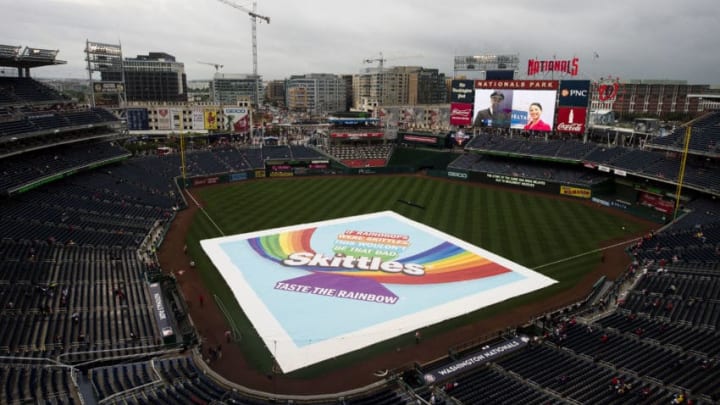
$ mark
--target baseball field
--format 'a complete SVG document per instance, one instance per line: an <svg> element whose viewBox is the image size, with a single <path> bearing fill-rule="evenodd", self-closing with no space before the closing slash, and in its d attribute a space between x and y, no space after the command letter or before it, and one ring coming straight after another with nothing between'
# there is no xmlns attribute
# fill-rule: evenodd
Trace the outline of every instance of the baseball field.
<svg viewBox="0 0 720 405"><path fill-rule="evenodd" d="M557 284L436 325L424 331L426 337L509 311L515 307L545 300L572 288L599 264L603 255L599 248L608 242L629 240L645 230L648 224L640 223L580 200L420 176L333 177L258 180L196 189L190 191L203 208L195 215L187 236L188 253L197 263L197 271L208 294L216 297L229 325L240 338L238 343L248 364L263 373L271 373L273 369L271 350L265 346L240 308L227 284L200 247L200 240L389 210L480 247L557 280ZM402 336L363 350L293 372L291 376L310 378L402 345L413 337Z"/></svg>

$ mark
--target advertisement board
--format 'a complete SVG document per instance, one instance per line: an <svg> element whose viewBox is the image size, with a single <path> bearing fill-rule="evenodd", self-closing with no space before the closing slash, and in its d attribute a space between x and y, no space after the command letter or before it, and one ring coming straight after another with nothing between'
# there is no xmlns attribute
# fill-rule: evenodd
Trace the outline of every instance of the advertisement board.
<svg viewBox="0 0 720 405"><path fill-rule="evenodd" d="M619 78L612 78L602 79L596 85L597 87L598 97L601 102L606 102L610 104L614 103L618 97L620 90L620 83Z"/></svg>
<svg viewBox="0 0 720 405"><path fill-rule="evenodd" d="M166 108L158 108L156 111L156 130L171 130L171 114L170 109Z"/></svg>
<svg viewBox="0 0 720 405"><path fill-rule="evenodd" d="M547 132L551 131L554 125L556 90L552 89L537 90L520 88L516 89L508 88L478 88L475 97L473 125L500 128L510 128L531 131L542 131Z"/></svg>
<svg viewBox="0 0 720 405"><path fill-rule="evenodd" d="M201 246L229 287L238 303L267 347L272 348L273 358L282 372L286 373L427 327L554 284L554 280L486 250L390 211L369 214L201 240ZM497 352L515 350L516 344L506 345L481 354L489 359Z"/></svg>
<svg viewBox="0 0 720 405"><path fill-rule="evenodd" d="M474 80L452 80L451 85L451 103L474 103Z"/></svg>
<svg viewBox="0 0 720 405"><path fill-rule="evenodd" d="M242 173L234 173L230 174L229 179L230 182L233 182L247 180L248 178L248 173L244 172L240 172Z"/></svg>
<svg viewBox="0 0 720 405"><path fill-rule="evenodd" d="M665 199L661 196L644 192L640 192L638 200L639 204L655 209L657 211L662 212L666 214L673 214L675 207L675 202L670 200Z"/></svg>
<svg viewBox="0 0 720 405"><path fill-rule="evenodd" d="M156 321L159 334L163 336L163 339L167 339L169 343L173 342L174 331L173 330L162 293L162 290L159 283L153 283L149 285L149 290L153 300L152 305Z"/></svg>
<svg viewBox="0 0 720 405"><path fill-rule="evenodd" d="M318 160L314 161L266 161L267 177L284 177L327 174L330 168L330 163L326 160Z"/></svg>
<svg viewBox="0 0 720 405"><path fill-rule="evenodd" d="M94 82L93 85L93 91L96 93L107 93L116 94L125 92L125 85L121 82Z"/></svg>
<svg viewBox="0 0 720 405"><path fill-rule="evenodd" d="M536 179L524 177L518 173L517 175L479 172L467 172L470 181L513 187L520 189L529 189L535 191L539 191L554 194L558 194L560 191L560 186L559 184L540 179Z"/></svg>
<svg viewBox="0 0 720 405"><path fill-rule="evenodd" d="M329 134L331 138L346 139L380 139L384 137L384 132L360 132L356 133L346 132L333 132Z"/></svg>
<svg viewBox="0 0 720 405"><path fill-rule="evenodd" d="M589 105L590 93L590 88L591 82L588 80L562 80L559 85L559 91L558 106L586 107Z"/></svg>
<svg viewBox="0 0 720 405"><path fill-rule="evenodd" d="M205 108L203 112L204 118L204 128L208 130L218 130L218 123L217 119L218 115L218 111L215 109L209 109Z"/></svg>
<svg viewBox="0 0 720 405"><path fill-rule="evenodd" d="M192 108L191 113L191 120L192 126L190 127L194 130L205 130L204 117L204 113L202 108Z"/></svg>
<svg viewBox="0 0 720 405"><path fill-rule="evenodd" d="M184 111L180 108L170 108L170 124L171 130L176 131L180 131L184 129L184 122L185 120L184 115Z"/></svg>
<svg viewBox="0 0 720 405"><path fill-rule="evenodd" d="M510 89L533 90L558 90L559 81L555 80L475 80L475 89Z"/></svg>
<svg viewBox="0 0 720 405"><path fill-rule="evenodd" d="M556 131L560 132L578 134L584 133L585 129L586 117L587 109L584 107L558 107L557 122Z"/></svg>
<svg viewBox="0 0 720 405"><path fill-rule="evenodd" d="M127 122L128 130L149 130L148 110L144 108L131 108L127 110Z"/></svg>
<svg viewBox="0 0 720 405"><path fill-rule="evenodd" d="M213 177L201 178L193 178L192 181L192 185L193 187L200 186L218 184L220 181L220 177L216 176L211 176Z"/></svg>
<svg viewBox="0 0 720 405"><path fill-rule="evenodd" d="M457 170L448 170L446 174L448 178L460 179L463 180L468 180L468 176L467 172L465 172Z"/></svg>
<svg viewBox="0 0 720 405"><path fill-rule="evenodd" d="M249 112L247 108L233 107L223 109L224 119L224 123L223 128L224 130L236 133L240 133L249 131Z"/></svg>
<svg viewBox="0 0 720 405"><path fill-rule="evenodd" d="M574 57L571 59L567 59L563 60L559 59L546 60L532 59L528 59L527 75L532 76L541 73L556 73L575 76L579 73L579 57Z"/></svg>
<svg viewBox="0 0 720 405"><path fill-rule="evenodd" d="M412 135L408 134L403 134L402 138L404 142L410 142L417 143L430 144L434 145L438 142L438 138L435 137L425 136Z"/></svg>
<svg viewBox="0 0 720 405"><path fill-rule="evenodd" d="M590 199L592 193L590 189L574 187L561 185L560 188L560 195L566 195L581 198Z"/></svg>
<svg viewBox="0 0 720 405"><path fill-rule="evenodd" d="M460 358L451 363L443 365L442 367L429 371L424 374L423 378L426 383L431 384L454 377L462 372L478 367L495 359L526 347L530 343L530 338L524 335L520 335L508 341L504 341L493 346L486 346L479 352L468 355Z"/></svg>
<svg viewBox="0 0 720 405"><path fill-rule="evenodd" d="M468 126L472 125L473 119L473 103L460 103L452 102L450 109L450 124L457 126Z"/></svg>

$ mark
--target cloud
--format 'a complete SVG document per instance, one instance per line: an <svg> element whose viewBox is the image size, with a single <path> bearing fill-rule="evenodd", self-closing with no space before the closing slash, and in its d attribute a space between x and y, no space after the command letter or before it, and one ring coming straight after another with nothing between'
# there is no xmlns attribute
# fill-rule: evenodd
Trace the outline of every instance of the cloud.
<svg viewBox="0 0 720 405"><path fill-rule="evenodd" d="M645 0L582 3L559 0L538 1L520 0L489 5L466 0L445 1L407 0L351 2L324 0L308 2L275 0L258 2L258 13L271 17L271 24L257 23L258 62L260 74L266 79L282 79L294 74L319 73L355 73L368 66L362 60L377 57L381 51L388 59L388 65L409 64L438 69L451 75L453 56L492 53L518 54L523 64L528 58L581 57L581 72L590 78L611 74L623 78L687 80L691 83L720 83L716 67L720 63L716 42L720 32L720 18L713 0L695 0L689 3ZM196 62L206 61L224 65L226 73L250 73L252 68L251 26L248 14L214 0L168 0L108 2L99 0L27 0L3 5L4 22L0 27L0 36L4 44L60 49L59 58L68 61L68 65L36 69L35 76L86 77L83 49L86 40L122 44L125 57L156 51L170 53L184 63L189 79L204 79L212 76L214 68ZM422 58L392 61L392 57L422 54ZM251 1L239 1L246 7L251 8ZM592 58L594 50L602 56L597 59Z"/></svg>

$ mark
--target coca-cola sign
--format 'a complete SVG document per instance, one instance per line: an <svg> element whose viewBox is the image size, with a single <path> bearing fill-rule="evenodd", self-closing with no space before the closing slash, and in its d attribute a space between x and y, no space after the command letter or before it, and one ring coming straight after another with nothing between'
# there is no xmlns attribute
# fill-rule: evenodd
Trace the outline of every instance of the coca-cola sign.
<svg viewBox="0 0 720 405"><path fill-rule="evenodd" d="M561 132L579 134L583 133L585 129L586 116L587 110L586 108L574 107L559 107L558 112L556 130L557 132Z"/></svg>
<svg viewBox="0 0 720 405"><path fill-rule="evenodd" d="M450 124L458 126L469 126L472 124L473 110L473 104L469 103L451 103L450 116Z"/></svg>
<svg viewBox="0 0 720 405"><path fill-rule="evenodd" d="M561 132L582 133L584 125L579 123L564 123L560 122L557 126L557 132Z"/></svg>

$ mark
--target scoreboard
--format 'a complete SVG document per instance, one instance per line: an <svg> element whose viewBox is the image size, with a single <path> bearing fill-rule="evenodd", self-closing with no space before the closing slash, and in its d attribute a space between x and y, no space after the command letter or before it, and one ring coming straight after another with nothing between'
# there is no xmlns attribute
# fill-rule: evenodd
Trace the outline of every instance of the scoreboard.
<svg viewBox="0 0 720 405"><path fill-rule="evenodd" d="M285 177L311 175L315 175L328 174L330 169L330 164L328 160L274 160L266 161L266 173L267 177Z"/></svg>

